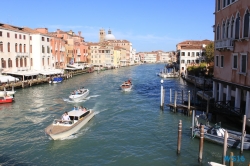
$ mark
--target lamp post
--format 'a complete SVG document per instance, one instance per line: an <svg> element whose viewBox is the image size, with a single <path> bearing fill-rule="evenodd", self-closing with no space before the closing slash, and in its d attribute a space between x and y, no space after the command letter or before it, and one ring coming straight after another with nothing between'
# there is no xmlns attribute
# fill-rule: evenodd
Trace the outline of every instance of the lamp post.
<svg viewBox="0 0 250 166"><path fill-rule="evenodd" d="M164 104L163 97L164 97L163 94L163 82L164 82L162 78L160 82L161 82L161 103L160 108L163 109L163 102Z"/></svg>

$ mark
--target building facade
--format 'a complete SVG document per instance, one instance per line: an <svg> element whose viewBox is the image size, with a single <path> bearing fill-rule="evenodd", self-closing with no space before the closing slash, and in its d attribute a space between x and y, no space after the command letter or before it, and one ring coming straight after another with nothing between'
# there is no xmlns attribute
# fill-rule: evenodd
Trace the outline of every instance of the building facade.
<svg viewBox="0 0 250 166"><path fill-rule="evenodd" d="M222 101L229 104L233 107L235 111L241 114L246 114L247 118L250 118L250 74L249 76L250 68L250 53L249 55L250 49L250 24L249 26L250 0L231 0L227 1L219 0L215 0L216 7L215 10L215 22L214 29L215 37L214 35L215 43L214 73L213 92L213 96L216 101Z"/></svg>

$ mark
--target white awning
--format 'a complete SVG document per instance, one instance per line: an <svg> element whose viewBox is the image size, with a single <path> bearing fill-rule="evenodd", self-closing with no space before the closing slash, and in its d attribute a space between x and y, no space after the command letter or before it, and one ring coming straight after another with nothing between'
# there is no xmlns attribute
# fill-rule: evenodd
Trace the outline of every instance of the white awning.
<svg viewBox="0 0 250 166"><path fill-rule="evenodd" d="M14 80L19 81L19 79L11 76L0 75L0 79L1 83L8 82L8 81L11 82L16 81Z"/></svg>

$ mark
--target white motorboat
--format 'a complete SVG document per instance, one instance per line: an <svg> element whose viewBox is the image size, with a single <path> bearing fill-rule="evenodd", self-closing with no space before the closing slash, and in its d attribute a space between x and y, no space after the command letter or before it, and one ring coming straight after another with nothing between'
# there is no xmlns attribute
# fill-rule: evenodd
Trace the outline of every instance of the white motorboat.
<svg viewBox="0 0 250 166"><path fill-rule="evenodd" d="M73 92L72 93L69 97L71 100L77 101L81 100L85 98L89 95L89 89L87 89L81 88L83 89L76 90Z"/></svg>
<svg viewBox="0 0 250 166"><path fill-rule="evenodd" d="M131 90L133 86L131 81L129 80L127 81L126 81L121 85L120 86L123 91L131 91Z"/></svg>
<svg viewBox="0 0 250 166"><path fill-rule="evenodd" d="M70 120L67 120L55 119L52 124L45 128L45 133L50 136L53 140L56 140L66 138L71 135L75 133L83 127L89 121L94 117L95 113L93 110L90 109L86 111L78 110L73 110L69 112L68 113Z"/></svg>

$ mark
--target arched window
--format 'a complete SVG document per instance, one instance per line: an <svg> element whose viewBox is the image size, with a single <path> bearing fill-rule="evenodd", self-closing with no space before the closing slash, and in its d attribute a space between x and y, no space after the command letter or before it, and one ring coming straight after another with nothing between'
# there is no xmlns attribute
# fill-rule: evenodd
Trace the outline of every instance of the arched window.
<svg viewBox="0 0 250 166"><path fill-rule="evenodd" d="M26 44L24 44L24 53L26 53Z"/></svg>
<svg viewBox="0 0 250 166"><path fill-rule="evenodd" d="M16 42L15 45L15 52L18 52L18 46Z"/></svg>
<svg viewBox="0 0 250 166"><path fill-rule="evenodd" d="M27 60L28 59L24 58L24 66L27 67Z"/></svg>
<svg viewBox="0 0 250 166"><path fill-rule="evenodd" d="M21 54L22 50L22 44L19 44L19 51Z"/></svg>
<svg viewBox="0 0 250 166"><path fill-rule="evenodd" d="M7 44L8 52L10 52L10 43Z"/></svg>
<svg viewBox="0 0 250 166"><path fill-rule="evenodd" d="M12 61L9 57L8 62L8 67L11 68L12 68Z"/></svg>
<svg viewBox="0 0 250 166"><path fill-rule="evenodd" d="M239 34L240 36L240 17L238 12L235 24L235 39L239 39L240 38Z"/></svg>
<svg viewBox="0 0 250 166"><path fill-rule="evenodd" d="M229 24L229 20L227 20L226 29L226 38L229 38L229 29L230 25Z"/></svg>
<svg viewBox="0 0 250 166"><path fill-rule="evenodd" d="M2 68L6 68L6 63L4 59L2 57L1 62Z"/></svg>
<svg viewBox="0 0 250 166"><path fill-rule="evenodd" d="M248 9L244 17L244 32L243 37L249 37L249 12Z"/></svg>
<svg viewBox="0 0 250 166"><path fill-rule="evenodd" d="M23 58L20 58L20 67L23 67Z"/></svg>
<svg viewBox="0 0 250 166"><path fill-rule="evenodd" d="M223 24L222 35L222 39L225 39L226 33L226 25L224 21Z"/></svg>
<svg viewBox="0 0 250 166"><path fill-rule="evenodd" d="M234 29L234 18L232 16L231 25L231 36L229 37L233 38L235 36L233 35Z"/></svg>
<svg viewBox="0 0 250 166"><path fill-rule="evenodd" d="M220 40L220 26L218 24L216 34L216 39L219 40Z"/></svg>
<svg viewBox="0 0 250 166"><path fill-rule="evenodd" d="M33 60L34 59L30 58L30 66L33 66Z"/></svg>
<svg viewBox="0 0 250 166"><path fill-rule="evenodd" d="M18 58L16 58L16 67L18 67Z"/></svg>

